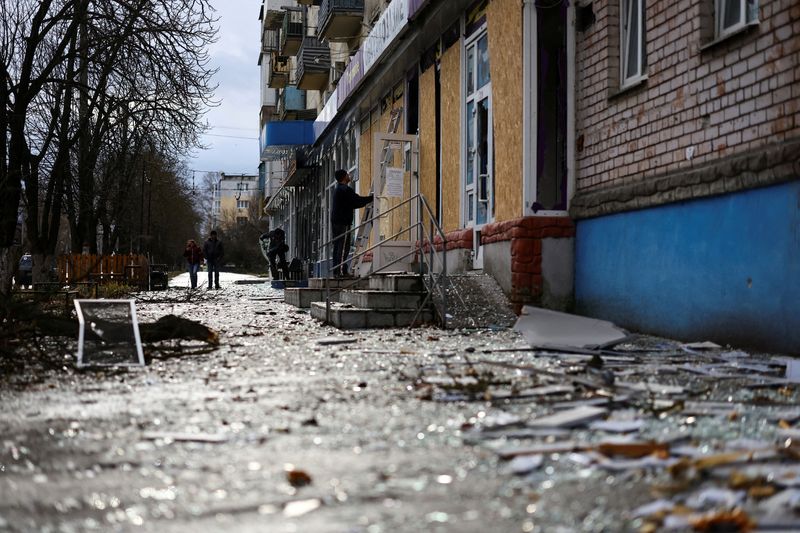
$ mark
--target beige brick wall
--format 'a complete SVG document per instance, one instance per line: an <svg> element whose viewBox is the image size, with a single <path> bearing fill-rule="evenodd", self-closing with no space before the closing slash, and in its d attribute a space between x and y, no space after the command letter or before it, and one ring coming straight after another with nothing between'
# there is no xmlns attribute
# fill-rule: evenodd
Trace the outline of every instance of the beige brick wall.
<svg viewBox="0 0 800 533"><path fill-rule="evenodd" d="M578 193L682 172L724 157L754 152L768 145L800 138L800 4L795 0L760 0L759 26L701 51L707 27L700 22L700 13L711 0L670 0L648 1L646 8L647 82L637 87L615 95L614 79L618 77L614 47L618 46L615 0L593 1L596 22L584 33L577 32L576 99L576 173ZM695 156L688 162L685 150L693 146Z"/></svg>

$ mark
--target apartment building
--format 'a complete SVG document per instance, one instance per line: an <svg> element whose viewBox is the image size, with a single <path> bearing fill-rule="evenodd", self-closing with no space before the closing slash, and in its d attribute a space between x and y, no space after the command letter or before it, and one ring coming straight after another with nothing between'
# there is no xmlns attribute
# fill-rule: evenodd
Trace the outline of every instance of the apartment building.
<svg viewBox="0 0 800 533"><path fill-rule="evenodd" d="M253 221L253 217L261 217L260 208L262 200L259 187L259 177L252 175L230 175L220 172L212 192L212 228L227 228L236 225L243 225Z"/></svg>
<svg viewBox="0 0 800 533"><path fill-rule="evenodd" d="M290 223L306 244L296 251L325 273L329 194L337 167L350 170L360 194L377 193L376 210L387 214L376 223L369 242L376 245L396 234L413 210L398 207L404 197L422 194L446 236L447 270L481 269L494 276L516 305L531 304L611 319L632 329L687 339L705 338L792 352L800 351L800 192L798 150L800 139L800 7L790 0L569 1L485 0L308 1L284 10L279 39L283 42L286 17L302 24L302 39L280 59L299 90L306 91L305 112L316 108L316 117L278 122L264 139L262 153L271 154L287 168L266 208L278 222Z"/></svg>

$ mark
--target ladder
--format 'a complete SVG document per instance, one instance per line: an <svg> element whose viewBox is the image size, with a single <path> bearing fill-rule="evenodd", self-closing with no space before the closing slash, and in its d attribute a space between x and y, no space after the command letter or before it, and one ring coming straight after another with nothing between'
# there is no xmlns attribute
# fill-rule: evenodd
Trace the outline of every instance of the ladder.
<svg viewBox="0 0 800 533"><path fill-rule="evenodd" d="M367 248L373 225L374 201L365 207L363 219L368 222L358 228L354 240L354 263L351 270L356 273L356 268L363 262L363 256L358 255ZM370 189L370 194L375 194L375 184L378 178L385 178L385 171L389 164L392 153L392 147L393 143L387 142L383 149L383 153L380 167L379 176L373 176ZM399 107L391 110L390 120L387 131L387 133L396 133L403 114L403 107Z"/></svg>

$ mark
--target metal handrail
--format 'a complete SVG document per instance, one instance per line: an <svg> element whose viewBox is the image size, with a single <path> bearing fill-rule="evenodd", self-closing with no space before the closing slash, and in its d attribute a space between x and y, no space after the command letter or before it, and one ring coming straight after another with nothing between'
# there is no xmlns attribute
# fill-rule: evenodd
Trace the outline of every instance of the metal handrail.
<svg viewBox="0 0 800 533"><path fill-rule="evenodd" d="M409 252L401 256L373 271L375 273L383 270L418 252L421 259L419 274L424 283L423 266L427 261L428 283L429 288L428 293L422 303L418 308L411 324L415 323L419 314L431 298L432 292L438 288L441 290L443 303L441 317L443 327L447 328L447 296L446 289L442 287L447 278L447 263L446 259L447 245L446 235L436 219L424 195L417 193L383 212L377 214L363 221L337 238L346 239L348 235L401 207L416 200L418 204L417 221L407 227L353 255L353 260L363 257L367 253L379 247L382 243L393 239L416 228L418 232L417 244ZM351 288L360 282L361 276L357 280L339 287L332 293L330 283L326 282L326 323L330 323L331 303L331 296L342 292ZM434 237L435 232L439 235L442 241L442 272L438 281L433 272L437 252ZM331 239L323 243L322 249L326 251L326 258L332 244L337 239ZM430 249L428 262L425 255L423 236L427 239ZM425 230L423 210L428 216L430 223L429 231ZM331 266L332 271L346 263L348 259L344 258L341 262Z"/></svg>

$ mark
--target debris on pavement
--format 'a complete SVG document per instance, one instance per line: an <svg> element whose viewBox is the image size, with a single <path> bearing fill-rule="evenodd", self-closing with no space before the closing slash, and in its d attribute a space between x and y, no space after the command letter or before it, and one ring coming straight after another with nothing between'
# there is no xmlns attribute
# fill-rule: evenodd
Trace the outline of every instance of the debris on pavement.
<svg viewBox="0 0 800 533"><path fill-rule="evenodd" d="M568 349L573 348L596 349L609 346L623 341L630 335L610 322L529 306L524 306L521 313L514 326L515 330L520 332L527 342L534 348Z"/></svg>
<svg viewBox="0 0 800 533"><path fill-rule="evenodd" d="M351 336L333 336L329 337L325 337L316 339L316 344L323 346L349 344L355 343L359 340L355 337Z"/></svg>
<svg viewBox="0 0 800 533"><path fill-rule="evenodd" d="M151 431L143 433L142 438L146 440L158 440L166 442L192 442L218 444L224 443L228 441L229 437L223 434L199 433L175 432L162 432Z"/></svg>
<svg viewBox="0 0 800 533"><path fill-rule="evenodd" d="M302 487L312 483L312 479L310 475L304 471L296 468L293 464L286 464L284 468L286 475L287 482L293 487Z"/></svg>
<svg viewBox="0 0 800 533"><path fill-rule="evenodd" d="M640 494L656 497L649 503L640 499L627 515L639 531L749 531L756 527L800 528L800 412L796 406L798 391L790 379L797 359L753 355L707 343L683 344L628 337L611 325L608 337L596 336L588 340L567 334L559 338L527 329L529 346L479 350L493 355L474 360L469 349L420 367L415 383L418 389L426 388L428 401L472 405L477 412L463 427L463 441L493 451L500 461L500 471L524 479L529 485L557 485L578 467L586 480L612 475L618 485L636 479ZM525 336L527 326L523 319L516 329ZM627 529L618 523L608 530ZM475 383L484 383L483 390L476 390Z"/></svg>

